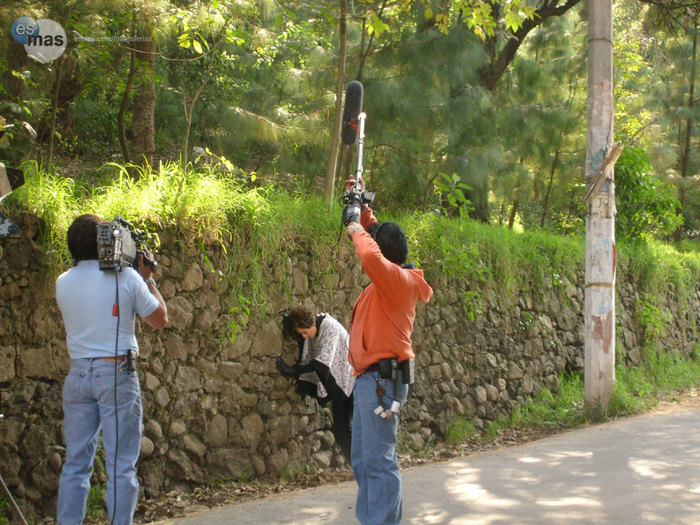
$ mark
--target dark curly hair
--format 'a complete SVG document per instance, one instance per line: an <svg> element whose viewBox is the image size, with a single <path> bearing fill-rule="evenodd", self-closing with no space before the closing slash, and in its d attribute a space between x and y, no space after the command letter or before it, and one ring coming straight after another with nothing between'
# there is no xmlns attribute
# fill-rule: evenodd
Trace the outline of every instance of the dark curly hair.
<svg viewBox="0 0 700 525"><path fill-rule="evenodd" d="M98 216L91 214L83 214L75 219L68 229L67 236L67 240L68 248L73 259L76 263L83 260L98 259L97 238L97 225L103 221Z"/></svg>
<svg viewBox="0 0 700 525"><path fill-rule="evenodd" d="M315 314L303 306L298 306L291 309L288 315L291 326L293 330L310 328L315 324L316 320Z"/></svg>
<svg viewBox="0 0 700 525"><path fill-rule="evenodd" d="M406 235L398 224L391 222L382 222L368 229L370 233L377 243L384 257L395 264L403 265L407 259L409 250Z"/></svg>

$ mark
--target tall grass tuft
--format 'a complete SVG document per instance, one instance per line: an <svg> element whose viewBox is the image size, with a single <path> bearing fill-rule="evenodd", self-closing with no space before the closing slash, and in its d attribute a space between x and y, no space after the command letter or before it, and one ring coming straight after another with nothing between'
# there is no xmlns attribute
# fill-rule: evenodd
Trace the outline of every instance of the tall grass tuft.
<svg viewBox="0 0 700 525"><path fill-rule="evenodd" d="M334 216L328 212L327 203L323 210L322 199L293 197L272 187L252 187L242 178L223 176L209 168L184 171L178 163L165 163L153 168L130 167L111 163L103 167L110 175L102 177L107 183L90 186L80 181L44 172L36 165L30 165L26 172L26 183L13 194L14 207L32 212L39 217L46 230L42 237L65 263L68 257L65 248L65 233L72 220L81 213L94 213L108 221L119 215L141 229L185 231L203 241L225 244L238 243L244 246L259 240L268 254L283 245L298 243L302 238L312 238L314 233L327 239ZM134 181L128 174L129 167L138 171L138 180Z"/></svg>
<svg viewBox="0 0 700 525"><path fill-rule="evenodd" d="M567 282L574 285L577 281L577 271L583 267L584 255L583 246L579 239L572 239L536 232L515 233L509 230L484 224L464 218L448 218L427 213L415 213L406 219L409 239L415 250L414 256L425 270L428 281L440 280L459 283L458 288L465 290L460 300L470 320L486 312L489 296L496 295L506 304L515 305L519 298L533 290L544 292Z"/></svg>
<svg viewBox="0 0 700 525"><path fill-rule="evenodd" d="M557 392L553 393L546 389L541 390L519 407L506 416L495 420L486 427L482 439L490 441L504 428L556 430L576 428L584 425L641 413L653 407L663 398L674 398L678 393L697 386L700 375L700 348L688 358L684 358L677 352L658 352L650 345L644 351L641 365L634 367L619 364L616 368L616 378L611 398L605 414L587 414L585 406L583 376L579 373L568 373L560 375L560 386ZM456 417L447 440L453 440L458 433L452 429L463 427L462 418Z"/></svg>

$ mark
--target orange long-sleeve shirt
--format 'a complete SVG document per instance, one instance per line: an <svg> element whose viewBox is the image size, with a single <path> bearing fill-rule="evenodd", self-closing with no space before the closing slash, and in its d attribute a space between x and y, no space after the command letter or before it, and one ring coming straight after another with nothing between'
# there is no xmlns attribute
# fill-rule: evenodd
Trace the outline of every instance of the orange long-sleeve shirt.
<svg viewBox="0 0 700 525"><path fill-rule="evenodd" d="M352 236L353 243L365 271L371 282L355 303L350 333L349 360L355 370L354 374L359 375L372 365L382 359L396 357L400 361L414 357L411 340L417 300L428 302L433 293L432 289L424 279L422 270L406 269L390 261L383 256L378 245L367 231L357 231ZM362 211L361 224L365 229L376 221L370 208Z"/></svg>

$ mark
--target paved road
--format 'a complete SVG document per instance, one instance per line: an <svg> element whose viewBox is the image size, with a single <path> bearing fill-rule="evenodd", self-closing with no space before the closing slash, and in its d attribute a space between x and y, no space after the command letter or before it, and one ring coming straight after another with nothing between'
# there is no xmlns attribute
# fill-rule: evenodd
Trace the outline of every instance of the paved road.
<svg viewBox="0 0 700 525"><path fill-rule="evenodd" d="M651 524L700 525L700 400L663 411L568 432L520 446L430 465L402 470L404 489L404 524L476 525L517 524L567 524L571 523L629 525ZM354 501L356 489L354 481L287 494L274 495L258 501L231 505L181 518L157 522L161 525L355 524Z"/></svg>

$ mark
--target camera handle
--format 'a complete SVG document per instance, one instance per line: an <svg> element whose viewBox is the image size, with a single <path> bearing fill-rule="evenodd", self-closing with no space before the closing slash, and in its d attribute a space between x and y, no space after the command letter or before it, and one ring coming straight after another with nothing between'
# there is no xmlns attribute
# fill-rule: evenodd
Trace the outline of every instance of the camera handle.
<svg viewBox="0 0 700 525"><path fill-rule="evenodd" d="M359 193L363 192L362 191L361 181L363 172L363 158L364 142L365 132L364 134L366 114L362 112L358 115L359 127L357 150L357 167L355 177L356 182L354 189Z"/></svg>
<svg viewBox="0 0 700 525"><path fill-rule="evenodd" d="M158 262L153 259L149 259L146 255L145 250L137 250L137 255L141 254L144 265L148 266L153 270L155 271L158 266Z"/></svg>
<svg viewBox="0 0 700 525"><path fill-rule="evenodd" d="M360 222L360 216L363 203L365 203L365 193L369 193L371 196L367 202L369 204L374 197L374 192L364 192L362 185L364 140L365 132L364 134L366 114L362 111L357 118L359 123L358 128L357 157L357 167L355 175L355 184L353 188L346 190L343 196L343 201L345 205L342 218L342 224L347 225L351 222Z"/></svg>
<svg viewBox="0 0 700 525"><path fill-rule="evenodd" d="M9 489L5 483L1 475L0 476L0 484L9 501L16 513L19 518L22 525L28 525L28 523L24 517L18 505L12 495ZM0 420L4 419L4 414L0 414Z"/></svg>

